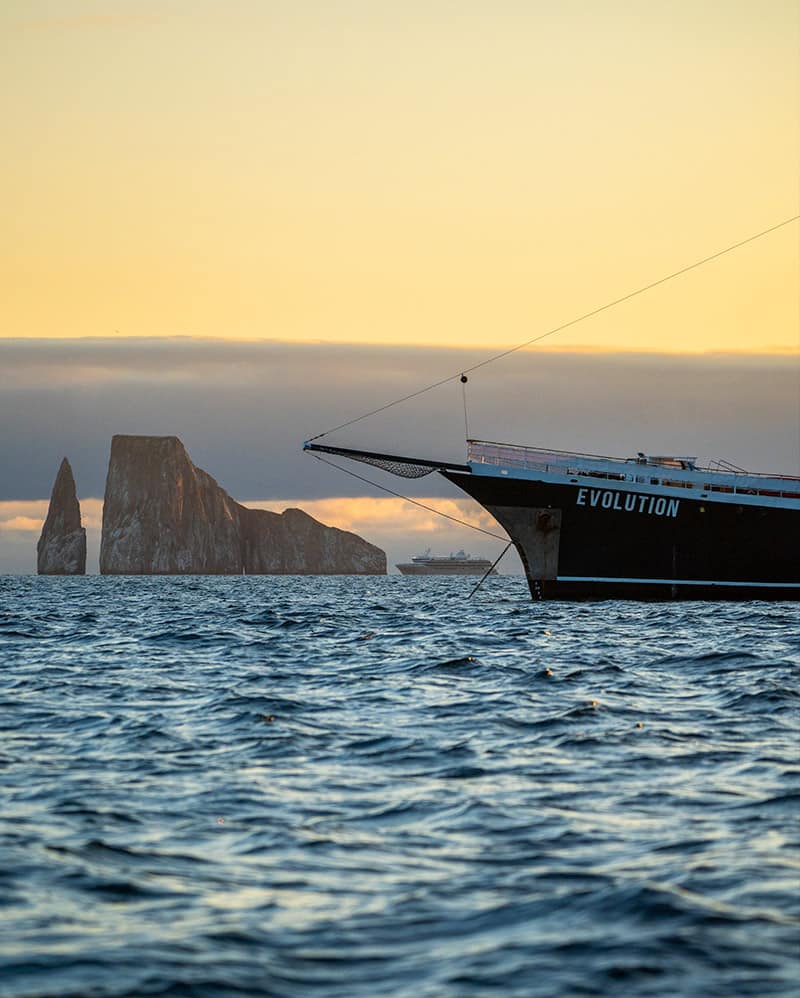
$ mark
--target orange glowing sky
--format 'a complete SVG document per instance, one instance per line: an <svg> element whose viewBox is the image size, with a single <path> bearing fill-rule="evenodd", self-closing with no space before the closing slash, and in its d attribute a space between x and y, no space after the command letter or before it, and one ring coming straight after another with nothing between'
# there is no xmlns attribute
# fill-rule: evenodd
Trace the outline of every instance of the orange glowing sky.
<svg viewBox="0 0 800 998"><path fill-rule="evenodd" d="M496 0L409 0L402 4L365 0L186 0L6 0L0 11L0 95L4 125L0 266L3 276L2 337L175 336L494 346L517 343L800 211L800 9L795 0L640 0ZM789 351L798 349L799 225L794 224L713 264L561 335L556 345L615 349Z"/></svg>
<svg viewBox="0 0 800 998"><path fill-rule="evenodd" d="M387 552L389 572L394 572L396 564L430 548L443 553L464 549L495 560L505 547L503 530L490 515L474 501L465 497L449 499L426 497L415 502L398 498L350 497L332 497L327 499L249 503L250 506L281 512L288 507L300 506L310 515L327 525L354 532L369 539ZM48 500L10 502L0 500L0 571L27 574L35 569L35 545L47 514ZM90 575L97 572L103 501L97 498L80 498L82 522L87 532L88 567ZM507 552L500 570L502 574L520 574L522 566L515 552ZM437 517L432 508L496 536L474 531L449 519ZM430 508L423 510L419 502Z"/></svg>

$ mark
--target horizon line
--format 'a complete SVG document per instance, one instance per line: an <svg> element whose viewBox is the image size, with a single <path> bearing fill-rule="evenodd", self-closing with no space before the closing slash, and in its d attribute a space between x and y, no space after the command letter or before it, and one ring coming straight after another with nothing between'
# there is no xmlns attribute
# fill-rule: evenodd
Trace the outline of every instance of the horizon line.
<svg viewBox="0 0 800 998"><path fill-rule="evenodd" d="M139 343L180 342L234 345L278 345L302 348L313 347L357 347L367 349L435 350L457 352L505 349L503 344L493 343L456 345L444 343L351 340L343 339L286 339L278 337L242 337L204 336L182 333L162 334L101 335L93 334L78 336L38 335L0 335L0 343L30 343L49 344L74 342L79 343ZM521 348L519 352L536 352L574 354L617 354L683 356L800 356L800 331L797 345L781 344L756 348L703 349L691 350L662 347L636 347L621 345L600 345L585 343L558 345L533 345Z"/></svg>

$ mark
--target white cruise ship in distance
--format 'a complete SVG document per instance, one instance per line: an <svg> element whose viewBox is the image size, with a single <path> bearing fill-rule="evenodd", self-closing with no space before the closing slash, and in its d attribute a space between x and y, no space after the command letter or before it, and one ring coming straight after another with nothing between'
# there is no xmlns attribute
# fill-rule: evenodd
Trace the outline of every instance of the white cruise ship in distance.
<svg viewBox="0 0 800 998"><path fill-rule="evenodd" d="M410 563L397 564L396 568L404 575L425 575L448 576L482 575L488 572L492 567L492 563L487 559L466 554L463 550L453 553L448 556L433 556L429 548L424 554L413 557ZM493 568L491 574L497 574Z"/></svg>

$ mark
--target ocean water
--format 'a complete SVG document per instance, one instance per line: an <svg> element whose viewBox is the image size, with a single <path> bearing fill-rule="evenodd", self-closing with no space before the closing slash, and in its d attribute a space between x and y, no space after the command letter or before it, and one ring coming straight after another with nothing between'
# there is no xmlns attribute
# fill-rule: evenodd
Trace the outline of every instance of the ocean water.
<svg viewBox="0 0 800 998"><path fill-rule="evenodd" d="M800 604L533 604L522 578L493 578L469 601L470 579L356 578L22 578L0 577L0 982L1 996L246 995L799 995L800 980Z"/></svg>

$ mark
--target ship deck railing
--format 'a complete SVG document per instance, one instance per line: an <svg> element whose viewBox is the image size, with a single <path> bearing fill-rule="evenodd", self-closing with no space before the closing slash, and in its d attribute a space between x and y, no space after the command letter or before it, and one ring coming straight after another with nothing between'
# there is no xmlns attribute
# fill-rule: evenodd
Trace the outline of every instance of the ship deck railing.
<svg viewBox="0 0 800 998"><path fill-rule="evenodd" d="M731 466L719 460L714 468L687 466L692 458L648 457L641 455L631 458L609 457L471 439L468 443L468 462L544 472L580 478L586 478L696 490L702 493L722 493L800 499L800 478L730 470Z"/></svg>

